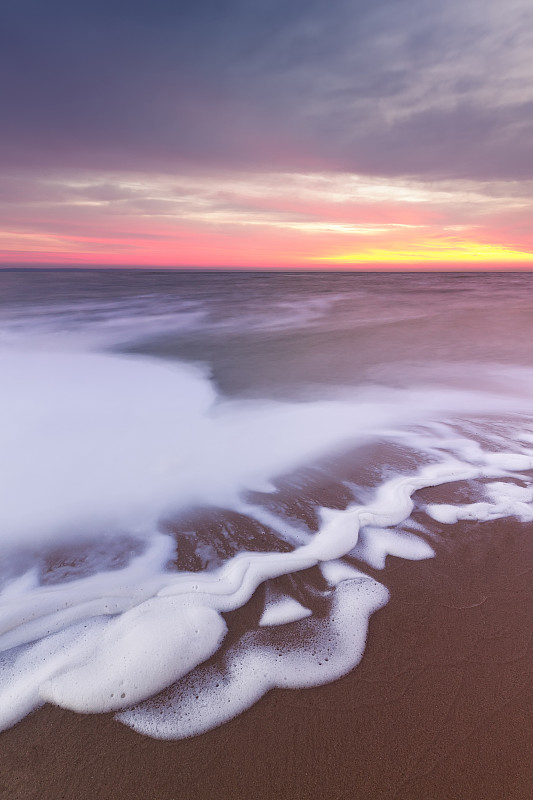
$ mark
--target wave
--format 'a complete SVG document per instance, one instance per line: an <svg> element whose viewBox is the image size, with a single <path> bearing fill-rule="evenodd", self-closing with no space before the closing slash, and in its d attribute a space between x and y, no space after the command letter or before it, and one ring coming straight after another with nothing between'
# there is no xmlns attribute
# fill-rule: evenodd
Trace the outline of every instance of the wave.
<svg viewBox="0 0 533 800"><path fill-rule="evenodd" d="M219 396L205 368L113 354L20 351L0 354L0 369L6 389L0 417L3 460L1 516L3 567L0 601L0 727L7 728L46 701L83 713L117 711L119 720L140 732L160 738L180 738L200 733L240 713L273 687L296 688L330 682L354 667L364 654L369 616L387 602L388 591L374 573L384 567L388 555L416 560L433 556L432 538L459 519L532 518L533 421L529 413L530 379L527 371L503 370L482 390L368 387L346 391L342 400L290 402L228 400ZM421 500L427 486L454 487L460 482L477 487L469 502Z"/></svg>

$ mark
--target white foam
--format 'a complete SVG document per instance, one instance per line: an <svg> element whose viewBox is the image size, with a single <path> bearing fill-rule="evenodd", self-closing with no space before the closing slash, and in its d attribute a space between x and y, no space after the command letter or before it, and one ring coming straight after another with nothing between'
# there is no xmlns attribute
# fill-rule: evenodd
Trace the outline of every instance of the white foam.
<svg viewBox="0 0 533 800"><path fill-rule="evenodd" d="M340 403L220 402L203 370L111 355L23 352L0 356L3 392L0 419L1 476L0 528L4 550L21 544L76 541L80 534L111 537L126 530L145 542L145 550L125 567L50 586L39 586L32 571L7 585L0 597L0 727L8 727L46 699L77 711L92 712L126 708L175 683L168 705L145 702L119 717L136 729L162 738L195 735L239 713L272 687L312 686L335 679L357 664L363 652L369 615L386 602L387 590L341 560L350 551L371 566L382 569L387 553L408 558L430 558L432 549L418 538L394 530L410 517L416 490L456 480L505 477L533 468L533 455L519 444L514 452L486 453L478 442L447 431L402 433L399 425L447 410L493 410L528 407L520 400L464 392L362 391ZM339 511L322 509L320 530L315 536L293 535L302 544L290 553L241 553L213 572L196 574L167 573L166 564L174 555L174 540L157 532L154 522L163 514L195 504L242 508L240 492L253 486L272 488L272 478L350 443L360 443L386 430L440 461L407 475L393 475L379 486L369 502ZM319 620L293 598L268 603L261 625L224 651L222 663L201 666L222 643L226 626L220 614L243 606L263 581L318 565L333 588L330 613ZM482 507L429 506L427 510L443 523L459 513L479 514L478 518L531 513L532 495L501 481L494 483ZM290 622L296 640L280 641L278 630Z"/></svg>
<svg viewBox="0 0 533 800"><path fill-rule="evenodd" d="M485 463L492 466L498 467L503 470L510 471L524 471L533 469L533 456L523 453L487 453L485 456Z"/></svg>
<svg viewBox="0 0 533 800"><path fill-rule="evenodd" d="M22 594L10 593L0 607L0 619L3 623L2 645L7 648L41 638L5 674L7 696L26 698L6 704L4 725L46 699L74 710L92 712L122 708L150 696L190 672L190 689L184 694L186 708L197 708L198 680L207 680L207 688L201 692L201 714L189 710L176 729L175 706L154 715L152 708L129 712L120 719L157 736L193 735L242 710L273 686L303 686L333 680L361 658L369 613L385 602L386 590L338 559L358 545L359 529L364 529L361 551L371 565L381 566L387 552L410 558L430 557L433 551L416 537L386 530L408 518L413 507L412 494L420 488L458 479L501 473L501 469L481 465L471 466L447 457L443 463L426 466L415 475L395 477L379 487L371 503L341 511L323 510L324 523L317 535L291 553L241 553L214 572L194 574L165 573L163 566L173 546L169 537L158 535L151 546L127 567L55 586L30 588ZM276 609L278 624L292 620L295 626L310 623L313 634L313 651L290 647L281 669L271 647L234 649L235 661L223 681L218 673L216 684L197 665L216 651L226 630L219 613L241 607L264 580L307 568L319 562L328 581L339 588L339 603L347 591L358 600L358 607L340 605L327 623L308 618L295 621L295 606ZM524 494L511 484L496 481L491 490L496 497L507 489L514 503L523 502ZM224 686L224 711L213 704ZM324 655L333 635L335 659ZM44 653L46 668L36 667L38 652ZM96 618L86 629L79 620ZM320 625L333 625L326 636Z"/></svg>
<svg viewBox="0 0 533 800"><path fill-rule="evenodd" d="M359 442L387 428L444 411L522 407L523 401L469 392L360 389L344 400L300 403L219 401L205 371L191 366L109 354L24 351L0 354L0 381L3 389L0 410L0 492L0 527L3 545L61 540L88 534L147 528L164 513L193 505L235 505L242 489L268 486L272 478L351 442ZM522 470L533 462L532 457L512 456L519 459Z"/></svg>
<svg viewBox="0 0 533 800"><path fill-rule="evenodd" d="M39 693L42 699L72 710L82 712L106 712L129 706L153 695L177 680L217 651L227 631L223 618L214 610L200 606L189 606L177 598L154 598L135 607L109 623L89 657L80 665L63 669L40 685Z"/></svg>
<svg viewBox="0 0 533 800"><path fill-rule="evenodd" d="M39 584L39 573L37 568L33 566L30 570L6 583L0 594L3 599L20 597L25 595L30 591L35 589Z"/></svg>
<svg viewBox="0 0 533 800"><path fill-rule="evenodd" d="M497 503L503 500L514 500L518 502L528 504L533 502L533 486L523 486L508 481L504 482L493 482L486 485L486 493L493 501Z"/></svg>
<svg viewBox="0 0 533 800"><path fill-rule="evenodd" d="M8 584L7 593L0 594L0 652L33 641L69 626L81 620L97 616L109 616L123 612L153 596L165 582L163 571L165 565L174 552L174 543L170 537L157 534L152 537L146 550L123 569L97 573L91 576L57 585L45 586L27 585L25 591L12 593Z"/></svg>
<svg viewBox="0 0 533 800"><path fill-rule="evenodd" d="M367 575L344 561L338 560L334 561L328 561L320 564L319 567L322 574L328 583L332 586L336 586L344 580L367 579Z"/></svg>
<svg viewBox="0 0 533 800"><path fill-rule="evenodd" d="M16 648L0 655L0 730L10 727L44 702L40 694L40 688L53 674L67 666L82 663L94 649L108 622L103 619L89 619L84 622L55 634L46 636L35 644Z"/></svg>
<svg viewBox="0 0 533 800"><path fill-rule="evenodd" d="M268 584L266 591L265 606L262 616L259 621L259 626L264 627L282 625L297 621L306 618L312 614L311 610L300 603L294 598L281 592Z"/></svg>
<svg viewBox="0 0 533 800"><path fill-rule="evenodd" d="M410 560L421 560L433 557L435 554L430 545L418 536L406 532L367 526L360 531L360 537L358 543L351 553L355 557L372 567L380 570L385 568L386 557L390 555Z"/></svg>
<svg viewBox="0 0 533 800"><path fill-rule="evenodd" d="M167 699L157 698L117 715L118 719L140 733L162 739L180 739L200 734L229 720L251 706L273 687L296 689L321 685L337 679L355 667L361 659L364 651L370 614L386 603L389 592L382 586L366 576L366 580L344 580L334 592L331 610L327 617L320 619L310 617L298 623L297 641L280 641L272 628L248 632L224 654L223 663L193 671L174 687Z"/></svg>
<svg viewBox="0 0 533 800"><path fill-rule="evenodd" d="M496 482L486 486L486 493L489 499L485 501L461 505L439 504L431 504L426 507L426 512L434 519L445 524L453 524L460 520L485 521L500 519L510 517L516 517L524 522L533 522L533 488L520 486L509 482ZM498 463L508 464L514 463L517 469L521 470L523 462L518 460L514 461L505 455ZM492 464L495 459L491 458Z"/></svg>

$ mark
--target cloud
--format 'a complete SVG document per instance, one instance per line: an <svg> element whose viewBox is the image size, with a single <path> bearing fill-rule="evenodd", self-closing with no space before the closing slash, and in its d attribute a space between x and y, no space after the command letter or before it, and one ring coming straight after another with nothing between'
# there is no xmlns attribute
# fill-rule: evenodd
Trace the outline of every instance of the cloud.
<svg viewBox="0 0 533 800"><path fill-rule="evenodd" d="M395 177L502 179L533 177L532 111L533 107L533 8L528 0L450 0L446 4L422 0L332 0L328 4L309 0L198 0L194 2L114 0L79 3L63 0L5 0L0 28L0 98L3 120L0 159L8 169L74 169L187 172L193 170L336 171Z"/></svg>
<svg viewBox="0 0 533 800"><path fill-rule="evenodd" d="M170 264L301 264L328 257L343 259L361 254L449 252L485 255L533 249L529 225L533 179L533 7L527 0L448 0L445 4L426 0L238 0L91 0L5 0L0 11L0 210L3 222L1 251L22 260L26 251L51 259Z"/></svg>
<svg viewBox="0 0 533 800"><path fill-rule="evenodd" d="M103 175L82 174L35 178L34 191L30 179L12 180L12 190L19 200L0 200L0 213L5 228L0 233L0 254L7 261L40 259L65 262L178 265L315 265L319 262L381 261L419 258L472 257L502 259L508 251L533 253L533 242L528 224L533 206L526 194L508 181L486 185L470 181L432 182L357 176L333 173L316 174L266 173L185 176L147 175L142 173L114 174L112 183Z"/></svg>

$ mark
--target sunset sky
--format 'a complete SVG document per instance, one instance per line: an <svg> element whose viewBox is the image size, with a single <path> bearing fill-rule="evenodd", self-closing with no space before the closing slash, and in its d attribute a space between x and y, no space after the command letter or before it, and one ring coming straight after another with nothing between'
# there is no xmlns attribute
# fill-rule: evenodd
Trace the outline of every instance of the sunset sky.
<svg viewBox="0 0 533 800"><path fill-rule="evenodd" d="M397 268L533 268L533 4L526 0L192 0L3 0L0 18L0 264L19 264L208 267Z"/></svg>

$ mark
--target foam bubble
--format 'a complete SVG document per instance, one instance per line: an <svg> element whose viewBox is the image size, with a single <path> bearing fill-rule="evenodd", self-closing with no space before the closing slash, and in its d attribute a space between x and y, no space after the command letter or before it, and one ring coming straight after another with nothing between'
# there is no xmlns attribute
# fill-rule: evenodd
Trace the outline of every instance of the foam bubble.
<svg viewBox="0 0 533 800"><path fill-rule="evenodd" d="M159 739L180 739L200 734L229 720L251 706L271 689L276 687L295 689L321 685L335 680L355 667L361 659L365 648L369 615L387 602L388 592L384 587L366 576L364 580L344 580L332 594L331 607L327 617L320 619L310 617L298 623L297 643L284 641L275 636L275 628L248 632L225 653L222 664L194 670L173 688L169 696L152 700L117 715L117 719L139 732Z"/></svg>
<svg viewBox="0 0 533 800"><path fill-rule="evenodd" d="M107 624L107 620L98 618L88 620L75 626L69 627L55 634L46 636L34 644L12 649L0 655L0 730L10 727L44 703L40 693L40 688L53 674L69 665L83 663L95 647Z"/></svg>
<svg viewBox="0 0 533 800"><path fill-rule="evenodd" d="M82 712L106 712L126 707L152 696L180 678L217 651L227 631L223 618L212 609L199 606L188 606L178 598L154 598L125 613L108 625L93 651L83 663L72 668L68 667L41 684L39 694L42 699L72 710Z"/></svg>

